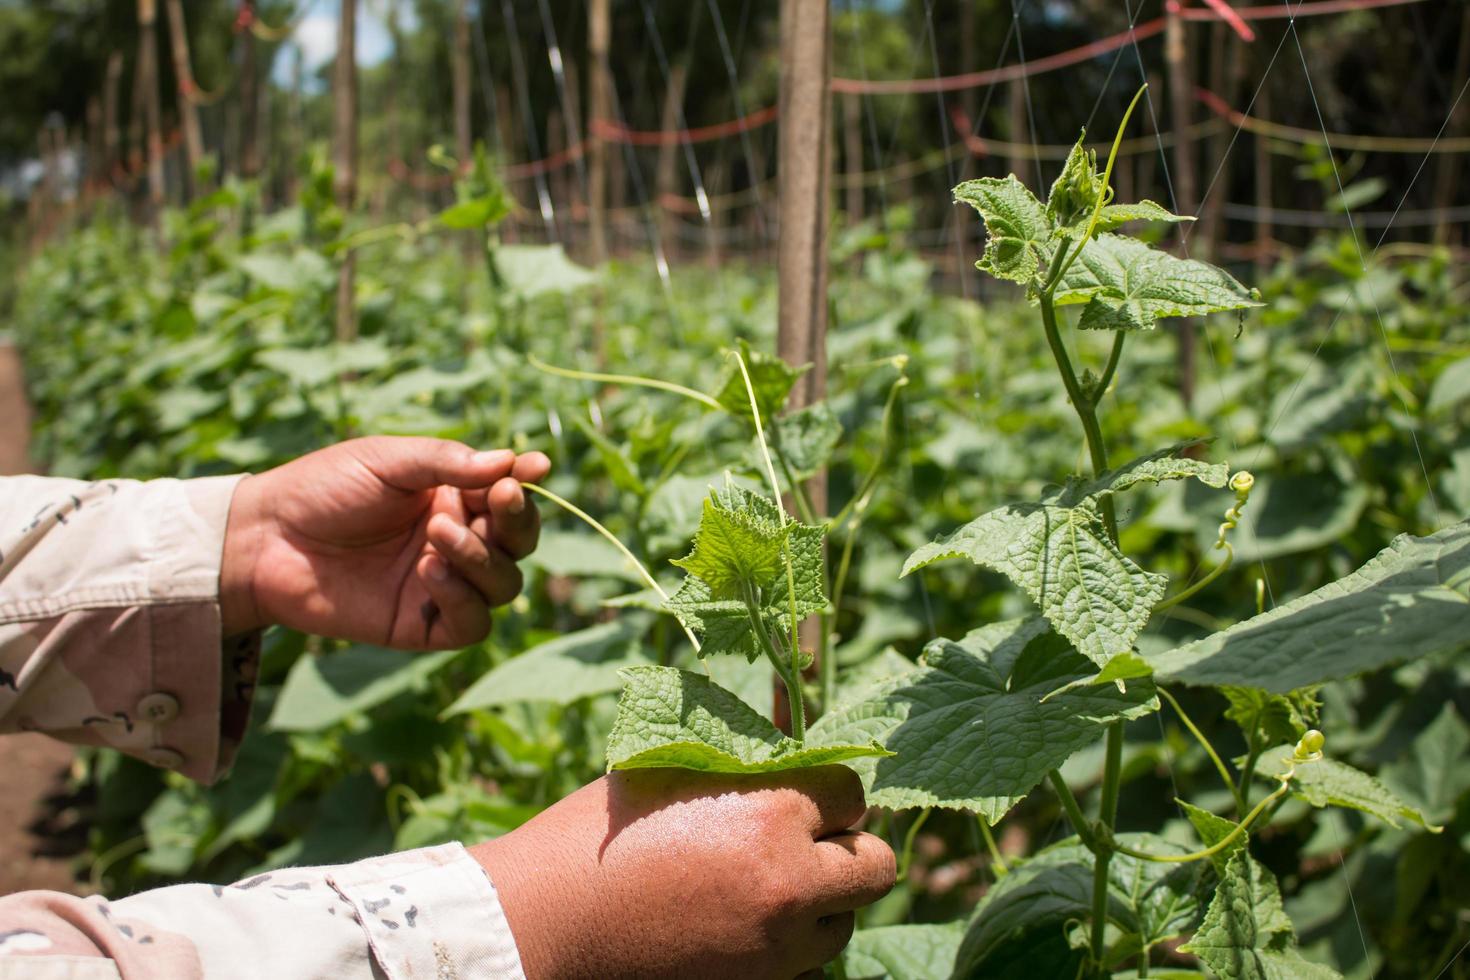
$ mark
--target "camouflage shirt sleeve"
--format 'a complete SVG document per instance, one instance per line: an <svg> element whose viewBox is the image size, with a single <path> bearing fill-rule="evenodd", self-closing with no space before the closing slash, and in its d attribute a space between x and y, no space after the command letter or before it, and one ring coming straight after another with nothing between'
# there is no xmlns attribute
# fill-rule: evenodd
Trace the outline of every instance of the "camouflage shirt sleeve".
<svg viewBox="0 0 1470 980"><path fill-rule="evenodd" d="M0 732L40 731L71 742L107 746L206 783L215 781L231 764L247 720L259 650L258 634L221 641L219 574L229 505L239 476L184 480L90 482L23 476L0 479Z"/></svg>
<svg viewBox="0 0 1470 980"><path fill-rule="evenodd" d="M64 977L74 980L256 980L263 977L332 980L340 978L525 980L518 952L491 881L460 844L448 844L339 866L277 870L229 886L181 885L154 890L116 901L33 891L0 899L0 979Z"/></svg>

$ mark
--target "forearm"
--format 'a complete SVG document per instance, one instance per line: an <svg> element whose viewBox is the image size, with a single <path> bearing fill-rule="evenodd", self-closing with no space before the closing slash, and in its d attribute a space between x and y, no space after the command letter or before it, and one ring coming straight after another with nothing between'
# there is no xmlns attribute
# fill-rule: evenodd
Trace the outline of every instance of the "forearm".
<svg viewBox="0 0 1470 980"><path fill-rule="evenodd" d="M523 979L520 960L493 884L459 844L450 844L338 866L274 870L229 886L187 885L158 889L113 902L42 892L21 893L0 900L0 959L10 955L54 962L65 956L113 961L123 980L160 978L227 980L276 976L298 978L398 978L448 976Z"/></svg>
<svg viewBox="0 0 1470 980"><path fill-rule="evenodd" d="M238 478L142 483L127 481L86 482L22 477L0 480L0 731L36 730L78 743L112 746L149 762L181 770L195 779L211 781L227 768L243 731L251 695L258 644L249 634L221 643L220 568L227 518Z"/></svg>

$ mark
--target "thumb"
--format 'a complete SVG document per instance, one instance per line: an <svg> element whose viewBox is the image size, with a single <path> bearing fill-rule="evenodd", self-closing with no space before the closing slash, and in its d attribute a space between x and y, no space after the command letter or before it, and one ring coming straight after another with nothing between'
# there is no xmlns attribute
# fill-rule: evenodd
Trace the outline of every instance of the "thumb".
<svg viewBox="0 0 1470 980"><path fill-rule="evenodd" d="M478 451L460 442L424 437L370 437L354 441L352 453L386 484L403 491L421 491L444 485L465 489L486 487L511 474L516 457L513 451L506 449Z"/></svg>

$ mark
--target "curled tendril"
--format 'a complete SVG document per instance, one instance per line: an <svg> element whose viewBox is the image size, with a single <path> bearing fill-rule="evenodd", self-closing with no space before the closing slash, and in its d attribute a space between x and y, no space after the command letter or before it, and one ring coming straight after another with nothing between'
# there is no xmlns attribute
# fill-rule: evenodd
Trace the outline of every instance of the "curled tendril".
<svg viewBox="0 0 1470 980"><path fill-rule="evenodd" d="M1228 539L1228 534L1238 526L1242 510L1248 502L1251 491L1255 484L1255 478L1248 470L1237 471L1230 479L1228 485L1235 495L1235 500L1225 513L1224 520L1219 527L1213 550L1224 551L1225 555L1221 562L1200 580L1175 595L1160 602L1155 608L1155 612L1171 608L1196 594L1225 572L1232 564L1234 557L1233 547Z"/></svg>

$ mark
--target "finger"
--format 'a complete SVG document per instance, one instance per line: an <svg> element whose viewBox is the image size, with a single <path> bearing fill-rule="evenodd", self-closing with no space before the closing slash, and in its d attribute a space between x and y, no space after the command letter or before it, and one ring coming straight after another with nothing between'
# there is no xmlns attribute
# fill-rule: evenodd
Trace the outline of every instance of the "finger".
<svg viewBox="0 0 1470 980"><path fill-rule="evenodd" d="M459 442L423 437L367 437L347 444L354 455L386 484L405 491L418 491L445 485L468 489L488 487L511 474L516 460L516 454L507 448L480 452Z"/></svg>
<svg viewBox="0 0 1470 980"><path fill-rule="evenodd" d="M519 483L542 483L551 470L551 461L545 454L536 451L517 455L510 475ZM472 512L481 513L488 512L490 506L489 499L491 488L487 487L465 492L465 506Z"/></svg>
<svg viewBox="0 0 1470 980"><path fill-rule="evenodd" d="M499 549L447 514L434 515L427 527L428 540L448 562L452 569L471 584L491 607L507 604L519 594L523 585L522 573L512 560Z"/></svg>
<svg viewBox="0 0 1470 980"><path fill-rule="evenodd" d="M819 917L811 927L809 940L805 945L805 951L813 965L812 976L822 976L820 966L837 958L848 944L855 930L855 915L851 911Z"/></svg>
<svg viewBox="0 0 1470 980"><path fill-rule="evenodd" d="M849 828L864 815L866 808L861 781L853 770L845 766L833 765L803 770L789 778L787 785L797 791L797 801L803 812L802 817L814 839L826 837Z"/></svg>
<svg viewBox="0 0 1470 980"><path fill-rule="evenodd" d="M430 552L421 557L416 566L418 574L431 600L423 611L423 646L430 649L446 649L478 643L488 635L491 621L490 612L482 596L464 579L453 572L440 555Z"/></svg>
<svg viewBox="0 0 1470 980"><path fill-rule="evenodd" d="M518 455L513 465L512 474L516 480L521 482L538 483L544 481L552 466L550 459L545 454L538 451L534 451Z"/></svg>
<svg viewBox="0 0 1470 980"><path fill-rule="evenodd" d="M880 838L868 833L848 831L815 842L817 871L809 893L815 911L820 915L832 915L855 910L873 903L888 893L896 881L896 860L892 849Z"/></svg>
<svg viewBox="0 0 1470 980"><path fill-rule="evenodd" d="M539 538L540 522L539 513L534 503L514 478L505 478L496 483L489 492L489 509L493 531L491 537L493 543L513 559L520 560L534 551Z"/></svg>

